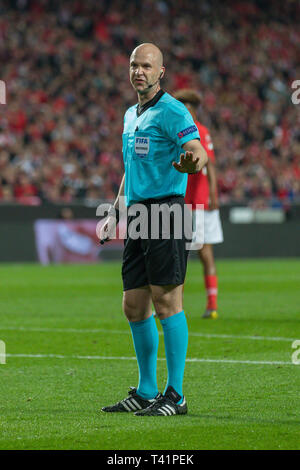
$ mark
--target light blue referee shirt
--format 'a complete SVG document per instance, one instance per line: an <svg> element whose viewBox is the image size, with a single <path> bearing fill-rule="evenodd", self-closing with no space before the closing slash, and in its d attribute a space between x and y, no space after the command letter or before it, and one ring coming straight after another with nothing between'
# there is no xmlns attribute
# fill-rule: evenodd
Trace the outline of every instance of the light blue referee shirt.
<svg viewBox="0 0 300 470"><path fill-rule="evenodd" d="M158 199L174 195L185 196L187 184L187 174L178 172L172 165L172 161L178 161L179 154L183 152L182 145L193 139L200 139L197 128L190 113L184 105L167 93L160 90L154 98L149 103L150 107L145 104L139 117L137 111L138 105L133 106L128 109L124 116L123 147L123 155L125 170L125 188L124 192L126 205L129 206L137 202L152 198Z"/></svg>

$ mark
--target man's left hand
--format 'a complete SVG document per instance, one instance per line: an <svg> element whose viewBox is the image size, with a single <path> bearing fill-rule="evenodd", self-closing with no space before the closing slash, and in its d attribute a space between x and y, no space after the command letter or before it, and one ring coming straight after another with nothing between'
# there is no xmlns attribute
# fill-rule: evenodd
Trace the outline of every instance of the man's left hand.
<svg viewBox="0 0 300 470"><path fill-rule="evenodd" d="M194 157L192 151L185 151L187 152L181 154L180 157L180 161L179 163L175 162L172 163L173 167L178 171L182 173L196 173L199 171L198 167L199 157Z"/></svg>

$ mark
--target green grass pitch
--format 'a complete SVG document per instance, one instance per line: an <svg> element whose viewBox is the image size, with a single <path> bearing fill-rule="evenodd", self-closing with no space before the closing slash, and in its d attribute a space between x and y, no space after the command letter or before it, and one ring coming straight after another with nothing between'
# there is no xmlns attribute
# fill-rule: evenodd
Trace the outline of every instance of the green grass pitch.
<svg viewBox="0 0 300 470"><path fill-rule="evenodd" d="M0 364L0 449L106 449L115 450L254 449L300 449L300 365L292 364L293 341L300 338L300 260L219 260L217 264L219 276L219 320L201 320L205 304L201 264L196 261L189 262L184 299L190 334L184 386L189 412L186 416L162 417L137 417L132 414L106 414L99 411L102 406L126 397L129 386L137 386L138 373L129 328L121 310L122 288L119 263L78 266L0 265L0 339L6 343L6 364ZM162 330L158 321L160 335L158 381L160 390L164 389L166 378Z"/></svg>

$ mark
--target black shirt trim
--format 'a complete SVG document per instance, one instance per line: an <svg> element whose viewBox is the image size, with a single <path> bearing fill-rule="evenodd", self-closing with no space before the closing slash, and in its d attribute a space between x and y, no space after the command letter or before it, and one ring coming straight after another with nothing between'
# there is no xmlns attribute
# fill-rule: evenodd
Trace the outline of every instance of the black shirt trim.
<svg viewBox="0 0 300 470"><path fill-rule="evenodd" d="M138 104L136 109L137 117L138 117L142 114L148 109L156 104L163 95L165 93L163 90L159 90L155 96L149 101L145 103L145 104L141 106Z"/></svg>

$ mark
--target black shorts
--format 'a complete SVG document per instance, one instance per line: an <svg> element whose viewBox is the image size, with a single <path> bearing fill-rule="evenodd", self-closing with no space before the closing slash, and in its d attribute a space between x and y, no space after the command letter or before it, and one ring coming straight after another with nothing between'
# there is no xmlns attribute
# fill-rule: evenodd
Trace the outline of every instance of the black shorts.
<svg viewBox="0 0 300 470"><path fill-rule="evenodd" d="M189 249L188 245L191 240L191 236L185 233L189 231L184 229L184 198L180 196L172 196L164 199L143 201L139 203L147 209L148 230L146 236L131 236L130 224L134 221L137 221L139 214L134 216L129 214L127 220L127 237L124 241L124 247L122 271L123 285L124 290L134 289L146 285L180 285L184 283L186 272ZM167 209L175 204L180 206L182 213L182 218L179 223L179 216L176 218L170 210L169 238L165 238L165 233L161 212L156 219L150 217L153 204L158 205L161 209L161 204L165 204ZM153 219L158 225L157 234L159 239L154 239L150 236L153 225ZM178 227L182 223L182 235L179 239ZM140 232L146 233L138 224ZM185 214L189 213L188 209Z"/></svg>

